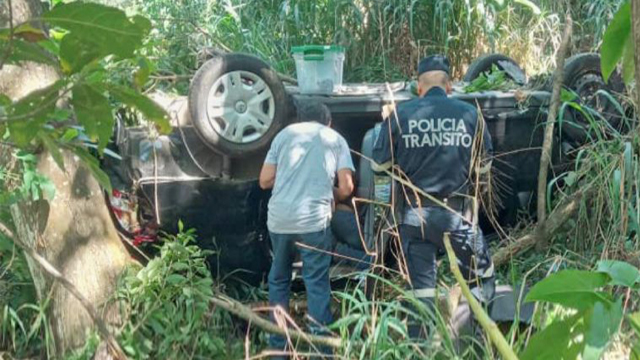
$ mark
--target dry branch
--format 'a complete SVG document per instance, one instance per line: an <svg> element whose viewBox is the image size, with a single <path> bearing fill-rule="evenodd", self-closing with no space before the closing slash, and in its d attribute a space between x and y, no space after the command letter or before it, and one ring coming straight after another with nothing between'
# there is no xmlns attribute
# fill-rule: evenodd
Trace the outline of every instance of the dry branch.
<svg viewBox="0 0 640 360"><path fill-rule="evenodd" d="M56 281L57 281L79 301L88 313L90 317L96 325L98 332L111 350L115 359L122 360L126 360L127 357L120 347L116 340L108 329L106 324L100 316L91 302L68 280L49 262L35 251L25 245L14 235L12 231L0 222L0 233L9 238L30 257L35 261Z"/></svg>
<svg viewBox="0 0 640 360"><path fill-rule="evenodd" d="M565 58L568 53L572 31L572 19L570 14L570 10L567 10L564 33L562 39L557 55L556 62L556 68L553 78L553 87L550 105L546 124L539 169L537 196L537 217L539 222L543 222L546 218L546 192L548 172L550 161L554 131L554 127L560 104L560 97L563 83Z"/></svg>
<svg viewBox="0 0 640 360"><path fill-rule="evenodd" d="M467 300L470 307L481 326L488 335L491 341L497 348L503 359L510 360L518 360L517 356L512 349L493 320L489 317L477 300L472 294L464 278L461 273L457 263L457 259L451 245L448 233L444 233L444 243L447 253L451 270L461 288L462 293Z"/></svg>
<svg viewBox="0 0 640 360"><path fill-rule="evenodd" d="M495 266L499 266L505 264L514 256L533 247L535 244L546 241L573 216L578 209L581 201L584 196L584 192L578 191L561 203L550 215L545 221L539 222L533 232L518 239L516 241L501 249L493 255L492 259Z"/></svg>
<svg viewBox="0 0 640 360"><path fill-rule="evenodd" d="M285 336L289 336L293 339L298 340L302 340L312 344L326 346L334 348L340 348L342 343L340 338L307 334L303 332L292 329L285 330L268 320L258 315L248 307L235 300L223 295L213 296L211 302L214 304L239 317L259 327L263 330L268 332Z"/></svg>

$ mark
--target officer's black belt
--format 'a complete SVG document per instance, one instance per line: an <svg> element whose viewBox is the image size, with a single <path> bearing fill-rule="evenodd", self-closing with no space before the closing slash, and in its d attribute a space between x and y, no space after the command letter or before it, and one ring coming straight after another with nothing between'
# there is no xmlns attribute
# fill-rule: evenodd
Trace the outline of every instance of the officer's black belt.
<svg viewBox="0 0 640 360"><path fill-rule="evenodd" d="M409 204L413 207L442 207L444 203L448 207L456 211L460 212L464 212L468 200L466 197L458 195L454 195L446 197L439 195L431 195L431 197L427 197L419 194L417 196L412 194L413 195L409 195Z"/></svg>

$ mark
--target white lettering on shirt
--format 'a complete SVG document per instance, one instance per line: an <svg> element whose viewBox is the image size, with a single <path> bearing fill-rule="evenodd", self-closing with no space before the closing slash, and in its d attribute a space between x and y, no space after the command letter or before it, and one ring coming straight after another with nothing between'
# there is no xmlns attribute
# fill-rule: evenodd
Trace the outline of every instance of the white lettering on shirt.
<svg viewBox="0 0 640 360"><path fill-rule="evenodd" d="M414 148L444 146L460 147L461 146L467 148L471 147L473 140L472 135L468 133L466 125L463 119L443 118L431 119L412 119L408 121L409 133L402 135L404 142L406 148Z"/></svg>

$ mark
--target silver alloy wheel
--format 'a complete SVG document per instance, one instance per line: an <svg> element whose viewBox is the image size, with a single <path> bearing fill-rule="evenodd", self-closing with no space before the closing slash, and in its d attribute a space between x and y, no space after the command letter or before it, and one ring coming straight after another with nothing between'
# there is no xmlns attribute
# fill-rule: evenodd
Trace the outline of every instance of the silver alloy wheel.
<svg viewBox="0 0 640 360"><path fill-rule="evenodd" d="M264 80L254 73L247 71L231 71L218 78L210 89L207 104L207 116L210 124L217 133L228 141L236 143L249 143L257 140L265 134L273 122L275 111L275 105L274 96Z"/></svg>

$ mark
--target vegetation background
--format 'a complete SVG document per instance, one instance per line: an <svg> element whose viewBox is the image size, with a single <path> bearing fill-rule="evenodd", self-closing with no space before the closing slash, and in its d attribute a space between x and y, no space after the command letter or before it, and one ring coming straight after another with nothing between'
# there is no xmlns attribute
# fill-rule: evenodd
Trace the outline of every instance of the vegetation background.
<svg viewBox="0 0 640 360"><path fill-rule="evenodd" d="M498 52L512 57L531 75L547 72L555 67L554 55L560 42L562 22L566 8L565 1L543 0L536 1L492 0L327 0L310 1L300 0L231 0L209 1L204 0L182 1L158 0L103 0L104 3L144 14L155 23L149 50L155 60L158 72L164 75L191 75L198 67L203 49L210 47L228 51L239 51L258 55L284 74L293 74L295 67L290 51L292 46L307 44L338 44L346 47L345 76L349 82L366 82L404 80L413 76L417 62L426 54L445 53L450 57L455 75L460 78L472 60L483 54ZM572 44L572 53L597 50L607 25L622 2L618 0L573 0L568 3L576 24ZM188 78L177 77L178 91L185 92Z"/></svg>
<svg viewBox="0 0 640 360"><path fill-rule="evenodd" d="M346 46L345 78L350 82L374 82L412 79L417 61L426 54L443 51L452 60L455 78L460 79L470 61L481 55L498 51L512 57L532 76L548 73L555 68L555 54L560 42L565 5L575 20L571 54L599 49L605 31L623 0L573 0L568 2L547 0L103 0L98 2L125 10L129 15L142 14L152 20L152 33L140 52L149 59L135 65L148 68L150 81L144 87L146 93L157 89L186 95L190 78L205 59L206 48L246 52L263 58L281 73L294 75L294 63L290 51L292 46L319 43ZM258 353L264 346L265 333L254 331L219 309L209 310L209 298L220 291L237 298L255 301L264 299L264 290L238 286L232 288L212 278L203 266L203 252L190 244L194 234L186 230L175 237L168 237L160 252L162 256L142 269L133 269L123 275L115 298L126 304L130 316L121 329L118 338L127 354L135 359L182 358L240 358ZM499 270L500 281L513 285L530 284L561 268L593 269L601 258L634 259L640 254L636 235L640 229L640 191L632 179L640 179L639 144L637 133L598 137L578 151L576 167L555 177L548 190L555 195L553 206L580 190L591 189L592 202L580 204L579 216L559 232L546 250L518 258ZM410 313L398 299L404 292L394 281L380 280L385 284L375 304L365 297L362 285L355 284L346 291L333 294L341 300L341 320L332 326L334 334L346 340L340 354L347 358L370 359L395 359L429 355L435 358L498 358L490 344L479 341L479 347L457 348L439 324L440 343L422 348L409 341L399 319L405 315L428 318L427 314ZM0 238L0 358L47 358L53 356L47 301L38 301L25 260L8 239ZM635 341L632 325L623 324L604 356L610 358L628 358ZM574 314L558 305L541 304L534 323L539 329L565 323ZM625 312L638 307L637 291L603 284L612 300L623 301ZM536 358L525 350L533 328L511 328L508 335L509 344L526 358ZM68 356L72 359L90 359L100 341L96 334L89 334L86 347ZM548 348L570 347L558 336L537 341ZM509 229L507 241L532 229L525 218L519 227ZM116 79L129 73L132 67L118 68L108 75ZM28 170L34 160L26 154L20 159ZM36 178L35 182L46 188L46 179ZM0 208L0 220L8 216L7 210ZM449 276L442 276L445 284L454 283ZM184 276L185 263L192 271ZM184 288L197 289L196 296Z"/></svg>

